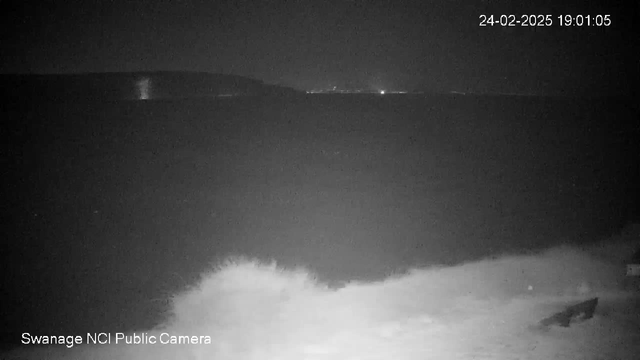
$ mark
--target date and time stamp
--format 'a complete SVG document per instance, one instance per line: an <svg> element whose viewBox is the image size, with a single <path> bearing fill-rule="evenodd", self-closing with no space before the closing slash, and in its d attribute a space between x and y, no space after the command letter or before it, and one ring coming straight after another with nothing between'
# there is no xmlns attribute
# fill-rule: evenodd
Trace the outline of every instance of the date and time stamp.
<svg viewBox="0 0 640 360"><path fill-rule="evenodd" d="M564 14L560 15L540 14L525 14L521 15L509 14L492 15L488 14L480 14L479 17L479 27L561 27L565 28L578 27L576 28L584 27L601 28L610 27L612 23L611 15L607 14Z"/></svg>

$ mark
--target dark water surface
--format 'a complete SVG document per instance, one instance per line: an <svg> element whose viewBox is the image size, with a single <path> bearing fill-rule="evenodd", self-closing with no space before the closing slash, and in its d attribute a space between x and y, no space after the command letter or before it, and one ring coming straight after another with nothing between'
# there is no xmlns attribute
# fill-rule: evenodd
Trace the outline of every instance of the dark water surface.
<svg viewBox="0 0 640 360"><path fill-rule="evenodd" d="M330 281L379 278L396 268L416 264L453 263L507 251L538 249L565 241L584 242L606 237L638 216L639 150L638 112L627 101L611 99L584 99L423 96L301 96L293 99L253 98L97 103L79 102L6 104L2 109L8 136L3 154L7 184L3 218L10 225L2 248L3 280L2 331L70 333L93 331L121 331L153 325L164 303L157 300L190 282L212 261L232 253L276 259L286 264L308 265Z"/></svg>

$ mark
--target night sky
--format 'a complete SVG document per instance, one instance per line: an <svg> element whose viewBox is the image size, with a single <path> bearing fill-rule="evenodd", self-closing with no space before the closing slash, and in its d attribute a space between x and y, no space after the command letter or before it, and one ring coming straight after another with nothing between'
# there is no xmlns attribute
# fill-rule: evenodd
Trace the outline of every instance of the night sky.
<svg viewBox="0 0 640 360"><path fill-rule="evenodd" d="M241 75L307 90L327 87L404 90L491 92L534 94L576 93L627 94L638 79L638 15L640 11L637 2L541 1L514 2L502 0L464 1L335 0L259 1L190 1L180 0L100 1L90 0L44 1L2 1L0 5L2 20L0 73L64 73L163 70L200 71ZM552 15L553 25L549 27L479 27L481 14L496 16L534 14ZM610 15L610 27L561 27L558 18L561 14Z"/></svg>

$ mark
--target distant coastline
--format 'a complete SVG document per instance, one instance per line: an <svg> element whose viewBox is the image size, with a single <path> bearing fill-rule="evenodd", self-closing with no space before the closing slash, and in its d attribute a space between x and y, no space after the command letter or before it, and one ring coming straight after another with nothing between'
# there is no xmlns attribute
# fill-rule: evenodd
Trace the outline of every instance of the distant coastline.
<svg viewBox="0 0 640 360"><path fill-rule="evenodd" d="M96 73L62 74L0 74L0 81L3 91L3 97L8 98L64 100L62 99L101 100L146 100L203 97L221 97L271 95L289 95L299 93L295 89L282 86L266 84L262 81L235 75L218 74L199 72L160 71L152 72L118 72Z"/></svg>

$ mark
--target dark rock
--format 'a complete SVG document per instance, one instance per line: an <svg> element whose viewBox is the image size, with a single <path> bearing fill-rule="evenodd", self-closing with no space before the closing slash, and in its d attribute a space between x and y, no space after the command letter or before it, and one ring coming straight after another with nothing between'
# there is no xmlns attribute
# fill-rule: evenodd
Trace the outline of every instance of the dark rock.
<svg viewBox="0 0 640 360"><path fill-rule="evenodd" d="M598 303L598 297L573 305L569 306L564 310L542 320L538 323L545 328L553 325L564 327L569 327L572 322L579 322L592 318Z"/></svg>

